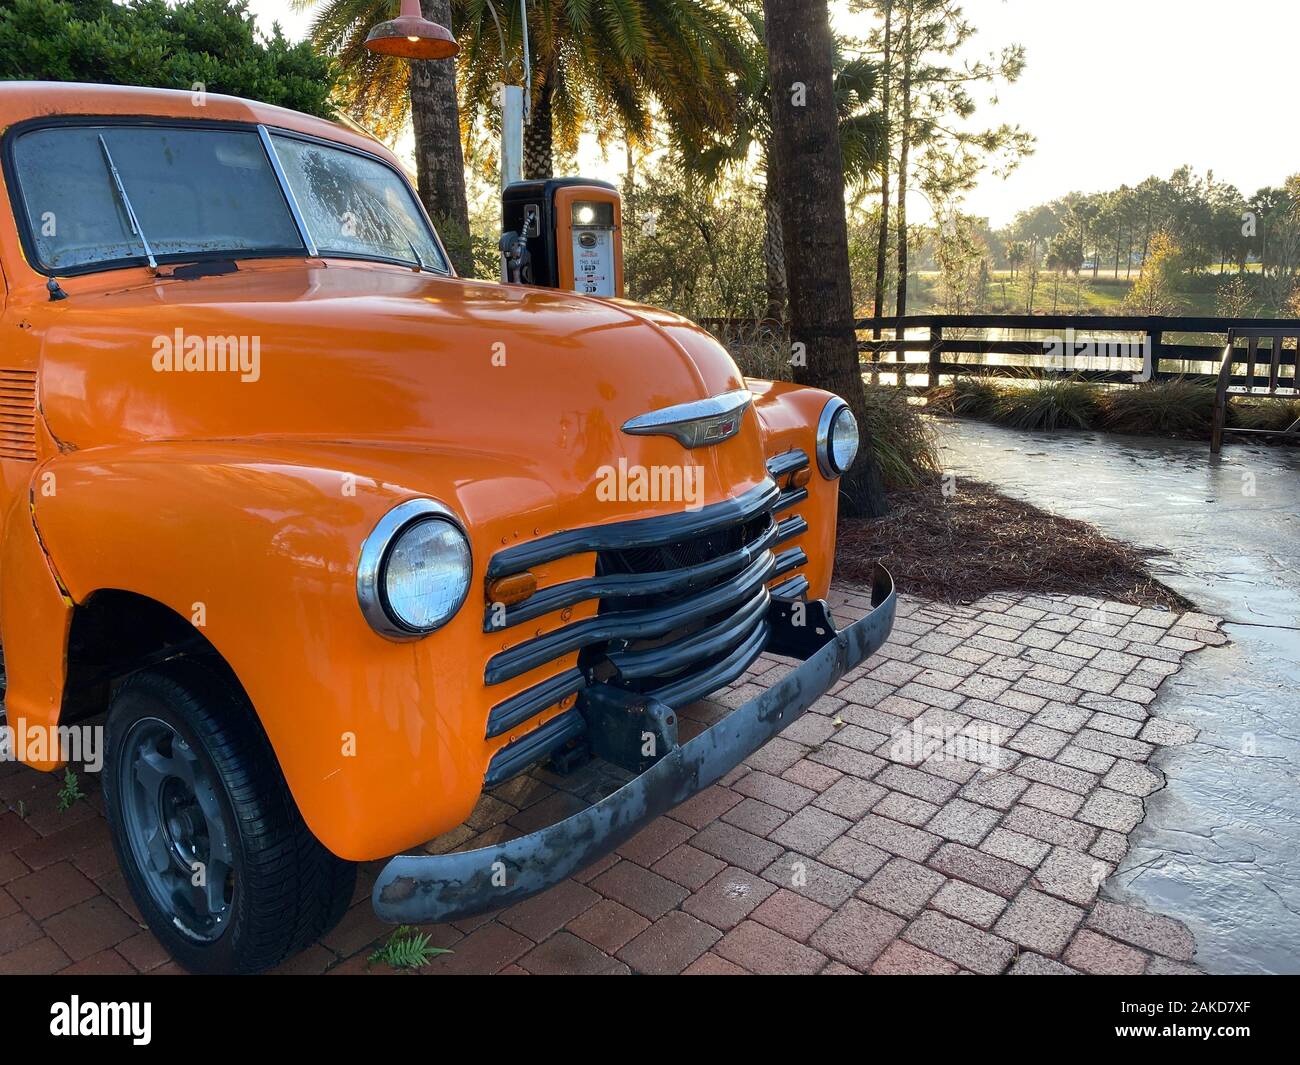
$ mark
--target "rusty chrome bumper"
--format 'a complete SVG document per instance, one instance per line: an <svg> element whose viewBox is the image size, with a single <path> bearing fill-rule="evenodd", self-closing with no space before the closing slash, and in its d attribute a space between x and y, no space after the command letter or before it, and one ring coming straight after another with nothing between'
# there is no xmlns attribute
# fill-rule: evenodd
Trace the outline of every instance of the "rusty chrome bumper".
<svg viewBox="0 0 1300 1065"><path fill-rule="evenodd" d="M881 648L893 628L897 599L891 576L878 568L872 596L873 609L866 617L835 635L773 687L676 749L611 795L588 808L541 830L497 846L445 855L403 855L392 858L379 875L372 894L373 907L380 920L397 925L446 922L500 909L547 889L617 848L655 818L711 785L799 718L841 677Z"/></svg>

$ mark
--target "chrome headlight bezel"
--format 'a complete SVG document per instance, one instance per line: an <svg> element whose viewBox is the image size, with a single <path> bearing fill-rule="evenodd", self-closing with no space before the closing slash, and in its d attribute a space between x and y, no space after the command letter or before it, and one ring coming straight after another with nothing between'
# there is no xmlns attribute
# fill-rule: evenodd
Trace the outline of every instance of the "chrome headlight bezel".
<svg viewBox="0 0 1300 1065"><path fill-rule="evenodd" d="M838 479L850 468L857 457L861 447L860 430L848 405L841 397L834 397L825 405L818 424L816 442L816 450L818 465L823 476L829 480ZM859 444L851 460L843 468L835 461L833 445L833 436L836 426L842 415L848 417L859 430Z"/></svg>
<svg viewBox="0 0 1300 1065"><path fill-rule="evenodd" d="M430 499L412 499L399 504L384 515L363 543L357 573L357 596L362 613L375 631L392 640L405 641L422 639L444 626L457 615L467 600L472 583L473 561L472 545L463 524L455 513L442 504ZM389 604L386 584L388 563L393 550L404 536L415 528L431 521L440 521L452 526L464 540L467 562L463 586L451 609L432 626L417 628L405 622Z"/></svg>

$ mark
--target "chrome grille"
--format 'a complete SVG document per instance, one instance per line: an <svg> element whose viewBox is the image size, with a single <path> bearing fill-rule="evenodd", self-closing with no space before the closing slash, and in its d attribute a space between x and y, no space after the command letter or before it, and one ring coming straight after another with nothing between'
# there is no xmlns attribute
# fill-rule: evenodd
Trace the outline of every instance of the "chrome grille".
<svg viewBox="0 0 1300 1065"><path fill-rule="evenodd" d="M565 532L498 553L488 565L489 581L576 553L595 552L597 560L594 575L541 590L525 602L503 612L487 605L483 631L497 632L581 602L598 601L597 613L493 654L485 669L485 683L497 686L576 652L579 664L495 705L487 718L487 738L503 735L594 683L616 685L679 708L725 686L741 675L768 644L772 582L801 568L808 560L801 547L779 548L808 529L798 514L776 516L808 495L805 489L783 490L777 482L810 463L805 453L796 450L769 461L772 478L739 498L690 512ZM556 749L539 734L554 737L556 746L573 739L577 710L570 710L497 752L487 777L491 785L524 767L525 759Z"/></svg>

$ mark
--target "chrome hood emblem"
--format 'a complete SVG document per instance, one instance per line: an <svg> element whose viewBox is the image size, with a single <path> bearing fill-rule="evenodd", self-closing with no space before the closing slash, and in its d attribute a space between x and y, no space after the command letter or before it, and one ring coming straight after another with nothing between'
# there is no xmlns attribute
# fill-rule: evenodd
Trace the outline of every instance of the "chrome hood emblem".
<svg viewBox="0 0 1300 1065"><path fill-rule="evenodd" d="M657 435L670 436L689 449L713 445L732 438L739 432L746 409L752 404L753 394L747 390L739 390L719 396L661 409L632 418L621 427L623 431L631 435Z"/></svg>

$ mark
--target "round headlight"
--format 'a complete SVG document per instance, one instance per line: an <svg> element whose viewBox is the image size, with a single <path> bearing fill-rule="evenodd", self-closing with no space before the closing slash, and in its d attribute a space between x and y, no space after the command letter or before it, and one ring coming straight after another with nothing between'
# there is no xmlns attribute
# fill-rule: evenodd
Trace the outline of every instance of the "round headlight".
<svg viewBox="0 0 1300 1065"><path fill-rule="evenodd" d="M823 475L830 479L838 478L851 467L858 453L860 442L859 428L856 419L843 399L836 398L828 403L822 414L818 427L817 446L818 463Z"/></svg>
<svg viewBox="0 0 1300 1065"><path fill-rule="evenodd" d="M442 626L456 614L468 597L472 568L470 544L454 514L432 500L411 500L393 509L381 521L364 544L358 574L358 598L369 623L379 632L396 640L424 636Z"/></svg>

